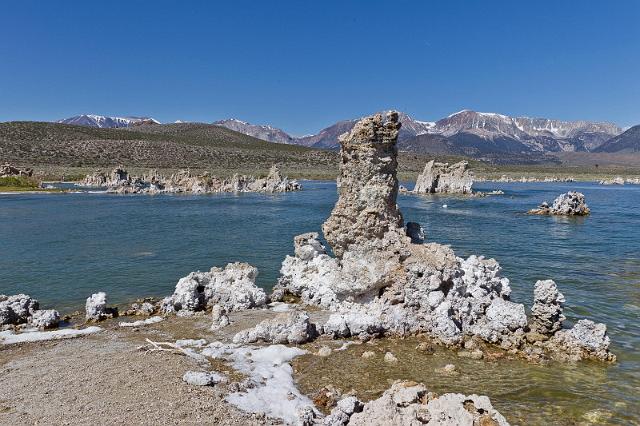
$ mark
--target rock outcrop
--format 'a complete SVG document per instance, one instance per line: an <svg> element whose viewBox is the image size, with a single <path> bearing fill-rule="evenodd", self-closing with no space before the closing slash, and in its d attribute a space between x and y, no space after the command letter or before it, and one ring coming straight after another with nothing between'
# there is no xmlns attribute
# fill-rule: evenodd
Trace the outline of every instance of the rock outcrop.
<svg viewBox="0 0 640 426"><path fill-rule="evenodd" d="M310 322L308 314L304 312L286 312L278 314L273 318L262 321L254 327L240 332L235 335L233 339L233 343L249 344L247 343L264 342L274 344L301 344L309 341L316 337L317 334L315 325Z"/></svg>
<svg viewBox="0 0 640 426"><path fill-rule="evenodd" d="M452 164L436 162L432 159L426 165L422 174L418 176L413 192L420 194L432 194L436 193L457 194L472 194L473 175L468 169L468 162L464 161Z"/></svg>
<svg viewBox="0 0 640 426"><path fill-rule="evenodd" d="M107 295L103 292L99 292L94 294L93 294L86 300L85 307L85 315L86 321L96 322L111 318L118 317L118 309L116 308L107 306Z"/></svg>
<svg viewBox="0 0 640 426"><path fill-rule="evenodd" d="M189 315L217 305L226 312L230 312L259 307L266 305L267 296L263 290L254 284L258 273L257 269L248 263L229 263L225 268L214 267L208 272L193 272L179 280L173 295L164 299L161 303L163 312L167 313L176 312L182 315Z"/></svg>
<svg viewBox="0 0 640 426"><path fill-rule="evenodd" d="M553 205L550 207L546 201L541 204L538 208L531 210L527 213L537 215L551 215L574 216L585 216L590 214L590 209L586 203L584 194L578 192L570 191L559 196L555 199Z"/></svg>
<svg viewBox="0 0 640 426"><path fill-rule="evenodd" d="M549 345L547 352L576 352L582 356L610 360L607 343L592 350L573 334L550 343L562 320L562 295L553 293L554 286L537 285L535 311L530 323L527 317L524 305L510 301L511 290L509 280L501 276L498 262L478 256L461 259L447 246L434 243L422 243L423 235L414 224L404 229L402 216L396 204L397 193L395 136L398 129L397 116L391 112L384 121L379 115L362 120L351 132L341 137L342 157L338 200L332 214L322 227L335 256L330 256L315 232L294 237L294 256L287 256L283 262L279 282L275 287L272 299L281 299L287 292L298 297L303 304L313 305L332 311L328 321L319 328L324 334L338 338L353 336L366 339L387 335L427 334L447 345L458 346L471 339L479 339L531 357L540 357L540 348ZM533 351L530 340L532 327L544 339L533 339L538 347ZM577 346L588 349L575 350L561 345Z"/></svg>
<svg viewBox="0 0 640 426"><path fill-rule="evenodd" d="M99 171L87 176L79 184L80 186L99 187L107 187L107 192L121 194L129 194L190 193L195 194L237 192L263 192L267 193L296 191L301 189L301 185L296 181L283 176L278 167L274 165L267 176L263 178L235 174L231 179L221 179L206 173L199 175L194 175L188 170L181 170L168 177L159 174L154 169L144 176L132 176L122 167L115 168L109 175Z"/></svg>
<svg viewBox="0 0 640 426"><path fill-rule="evenodd" d="M322 420L325 426L338 426L411 425L426 424L472 426L479 425L508 426L508 422L492 405L488 397L484 396L448 393L438 396L434 393L428 391L425 385L407 381L398 381L379 398L364 404L352 396L341 399L329 415Z"/></svg>

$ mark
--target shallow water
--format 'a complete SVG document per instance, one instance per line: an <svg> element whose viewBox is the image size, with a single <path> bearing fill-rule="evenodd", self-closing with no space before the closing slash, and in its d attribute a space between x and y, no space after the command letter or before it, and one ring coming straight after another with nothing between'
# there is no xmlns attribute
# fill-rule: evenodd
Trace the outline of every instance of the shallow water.
<svg viewBox="0 0 640 426"><path fill-rule="evenodd" d="M512 282L514 300L531 304L533 285L537 279L554 278L567 299L566 314L570 320L588 317L608 324L612 347L619 360L615 366L563 367L560 374L538 367L523 366L495 369L495 374L476 377L497 386L486 388L490 397L504 398L513 409L527 406L549 411L571 412L577 423L586 422L581 413L600 407L614 414L605 422L640 423L640 212L640 186L602 186L585 183L482 183L475 186L481 190L503 189L506 195L477 198L399 196L399 202L406 221L418 221L425 227L428 240L451 244L458 255L483 254L497 259ZM304 182L304 192L269 195L256 194L118 196L97 193L0 195L0 294L27 293L39 299L42 305L69 312L82 306L87 296L100 289L107 292L111 302L123 303L142 296L163 296L171 293L178 279L196 269L204 270L233 261L246 261L259 268L258 284L268 288L276 282L281 259L292 252L292 236L309 231L318 231L336 199L334 182ZM544 200L551 202L556 195L573 189L584 192L593 215L575 219L524 215L526 211Z"/></svg>

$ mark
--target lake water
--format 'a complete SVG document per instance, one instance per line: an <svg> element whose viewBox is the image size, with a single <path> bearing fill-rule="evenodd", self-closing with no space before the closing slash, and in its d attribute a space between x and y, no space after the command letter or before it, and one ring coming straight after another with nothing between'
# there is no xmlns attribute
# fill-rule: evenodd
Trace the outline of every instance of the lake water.
<svg viewBox="0 0 640 426"><path fill-rule="evenodd" d="M195 270L204 270L234 261L245 261L259 268L258 284L269 289L277 280L281 260L292 251L292 238L299 233L319 230L337 198L334 182L304 182L304 192L271 195L255 194L120 196L96 193L0 195L0 294L27 293L38 299L42 305L67 312L80 308L91 292L106 291L112 303L124 303L143 296L163 296L171 293L178 279ZM618 363L610 367L599 365L589 367L593 379L580 390L580 383L570 383L569 404L602 407L614 415L606 421L625 425L640 421L640 186L603 186L586 183L479 183L473 187L480 190L503 189L506 195L476 198L400 196L398 200L406 220L423 224L429 240L452 245L458 255L483 254L497 259L504 268L503 275L511 279L514 300L531 305L533 285L537 279L554 278L567 299L565 313L571 322L584 316L607 324ZM577 219L525 215L525 211L568 190L583 191L593 215ZM564 386L561 374L544 386L557 391Z"/></svg>

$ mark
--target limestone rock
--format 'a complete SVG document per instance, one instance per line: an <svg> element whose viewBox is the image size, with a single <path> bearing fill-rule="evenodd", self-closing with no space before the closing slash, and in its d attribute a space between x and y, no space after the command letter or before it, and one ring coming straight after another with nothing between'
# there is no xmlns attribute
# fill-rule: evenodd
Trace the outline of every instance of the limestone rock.
<svg viewBox="0 0 640 426"><path fill-rule="evenodd" d="M224 307L216 304L212 309L212 322L211 331L215 331L225 327L230 324L230 320Z"/></svg>
<svg viewBox="0 0 640 426"><path fill-rule="evenodd" d="M111 308L107 306L107 295L103 292L98 292L87 298L85 306L86 321L101 321L108 318L118 317L118 308Z"/></svg>
<svg viewBox="0 0 640 426"><path fill-rule="evenodd" d="M538 208L530 210L528 213L538 215L552 215L575 216L585 216L590 214L590 210L587 204L583 193L571 191L557 197L551 207L544 201Z"/></svg>
<svg viewBox="0 0 640 426"><path fill-rule="evenodd" d="M30 319L31 324L35 327L46 329L53 328L57 327L60 322L60 316L57 310L49 309L51 310L39 310L35 311Z"/></svg>
<svg viewBox="0 0 640 426"><path fill-rule="evenodd" d="M25 294L9 295L0 295L0 326L9 325L14 325L26 323L33 314L38 309L39 305L38 301Z"/></svg>
<svg viewBox="0 0 640 426"><path fill-rule="evenodd" d="M366 403L362 408L361 412L353 412L346 422L328 424L347 424L351 426L413 425L423 424L472 426L480 424L492 424L502 426L509 425L506 420L491 404L489 398L485 396L456 394L450 393L437 397L428 391L424 385L406 381L394 383L380 398Z"/></svg>
<svg viewBox="0 0 640 426"><path fill-rule="evenodd" d="M447 163L441 163L431 160L426 165L423 173L418 176L413 192L420 194L447 193L450 194L472 194L473 175L468 169L468 162L463 161L450 165Z"/></svg>
<svg viewBox="0 0 640 426"><path fill-rule="evenodd" d="M565 299L563 295L558 289L556 283L552 280L545 280L543 281L537 281L534 288L534 303L531 310L532 316L532 320L530 326L531 330L546 335L551 335L562 328L562 323L565 319L563 312L563 306Z"/></svg>
<svg viewBox="0 0 640 426"><path fill-rule="evenodd" d="M193 272L179 280L173 295L163 300L161 309L166 313L184 311L188 313L205 310L208 306L219 305L229 312L265 306L268 299L264 291L254 284L258 273L257 268L245 263L230 263L224 268L214 267L208 272Z"/></svg>
<svg viewBox="0 0 640 426"><path fill-rule="evenodd" d="M381 114L365 118L358 122L351 131L340 136L341 154L340 174L337 180L339 198L330 216L323 225L324 236L338 258L342 258L349 246L356 244L366 244L372 240L382 239L387 232L403 226L403 220L396 202L398 190L398 182L396 174L397 164L397 151L396 142L400 125L397 112L389 112L384 121Z"/></svg>
<svg viewBox="0 0 640 426"><path fill-rule="evenodd" d="M329 416L325 417L323 420L323 425L328 426L341 426L349 424L350 419L353 414L361 412L364 406L365 405L354 396L349 396L340 400L332 410Z"/></svg>
<svg viewBox="0 0 640 426"><path fill-rule="evenodd" d="M559 350L570 354L576 359L586 359L590 358L608 361L615 361L615 356L609 352L610 339L607 334L607 328L605 324L600 323L596 323L590 320L582 319L577 322L573 327L567 330L562 330L556 333L551 339L548 344L555 350Z"/></svg>
<svg viewBox="0 0 640 426"><path fill-rule="evenodd" d="M261 322L253 328L242 331L236 334L233 339L233 343L254 343L260 341L275 344L300 344L312 340L317 334L315 325L310 322L308 314L304 312L298 312L292 311L277 314L274 318L265 320Z"/></svg>

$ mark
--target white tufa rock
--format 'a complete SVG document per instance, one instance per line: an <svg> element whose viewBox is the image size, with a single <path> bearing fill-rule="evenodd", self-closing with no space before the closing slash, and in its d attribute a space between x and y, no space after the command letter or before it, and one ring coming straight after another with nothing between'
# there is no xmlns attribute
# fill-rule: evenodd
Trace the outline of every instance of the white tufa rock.
<svg viewBox="0 0 640 426"><path fill-rule="evenodd" d="M117 308L109 308L107 305L107 295L103 292L98 292L87 298L85 306L86 321L101 321L108 318L118 317Z"/></svg>
<svg viewBox="0 0 640 426"><path fill-rule="evenodd" d="M6 325L13 325L22 324L28 322L30 318L37 310L39 306L38 301L25 294L9 295L0 295L0 327Z"/></svg>
<svg viewBox="0 0 640 426"><path fill-rule="evenodd" d="M528 214L541 215L551 215L574 216L585 216L590 214L590 209L586 203L584 194L578 192L570 191L559 196L555 199L553 204L550 208L548 203L544 202L537 208L529 211Z"/></svg>
<svg viewBox="0 0 640 426"><path fill-rule="evenodd" d="M52 309L50 310L39 310L35 311L30 319L30 323L35 327L45 329L54 328L58 326L60 322L60 316L58 311Z"/></svg>
<svg viewBox="0 0 640 426"><path fill-rule="evenodd" d="M502 426L507 426L508 422L498 411L494 409L488 397L484 396L447 393L440 396L428 392L424 385L413 382L404 382L398 381L379 398L368 402L363 405L357 401L349 400L345 408L339 404L325 420L325 425L374 426L391 425L416 425L421 424L470 426L488 424Z"/></svg>
<svg viewBox="0 0 640 426"><path fill-rule="evenodd" d="M261 322L254 327L240 332L235 335L233 339L234 343L245 343L265 342L275 344L299 344L307 342L315 338L317 334L315 325L309 321L309 315L305 312L298 312L292 311L277 314L274 318L268 319Z"/></svg>
<svg viewBox="0 0 640 426"><path fill-rule="evenodd" d="M210 329L213 331L216 331L220 329L225 327L230 324L230 320L228 316L225 308L220 305L214 305L212 309L212 325Z"/></svg>
<svg viewBox="0 0 640 426"><path fill-rule="evenodd" d="M565 301L564 295L558 289L556 283L552 280L541 280L536 282L534 289L534 303L531 310L532 318L530 325L531 330L544 335L551 335L561 329L563 321L566 319L563 313L563 305Z"/></svg>
<svg viewBox="0 0 640 426"><path fill-rule="evenodd" d="M258 273L257 269L248 263L230 263L224 268L213 267L209 272L193 272L178 281L174 294L162 301L162 310L166 313L183 311L190 313L205 310L208 306L219 305L229 312L265 306L267 301L265 291L255 285L255 280Z"/></svg>
<svg viewBox="0 0 640 426"><path fill-rule="evenodd" d="M413 224L404 229L402 216L396 204L398 185L396 174L397 156L395 141L398 129L397 114L389 113L385 122L380 114L363 120L341 138L341 159L338 186L339 199L323 227L324 234L336 257L330 257L316 232L294 237L294 256L287 256L282 264L280 279L274 289L274 300L282 300L287 293L299 297L303 304L318 306L333 312L322 328L322 333L335 338L358 337L364 340L384 335L427 334L445 344L459 346L466 340L477 337L506 349L531 354L526 348L531 338L524 305L510 301L511 290L509 280L500 276L501 268L497 261L474 255L464 259L457 257L450 247L434 243L415 244L423 238L419 228ZM552 311L547 333L556 332L561 322L561 311ZM585 356L609 360L608 345L600 350L579 352ZM532 325L539 327L542 314L542 293L535 310ZM558 293L547 308L561 308L562 296Z"/></svg>

